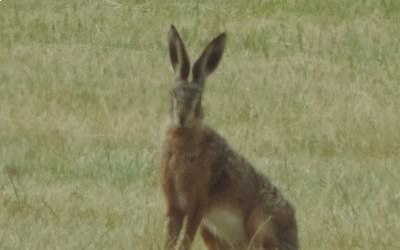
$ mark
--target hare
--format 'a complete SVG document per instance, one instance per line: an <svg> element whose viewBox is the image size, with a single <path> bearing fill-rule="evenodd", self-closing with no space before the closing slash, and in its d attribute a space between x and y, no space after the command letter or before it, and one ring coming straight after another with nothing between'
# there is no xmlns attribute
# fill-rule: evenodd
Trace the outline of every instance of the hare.
<svg viewBox="0 0 400 250"><path fill-rule="evenodd" d="M176 78L176 86L172 89L169 119L162 144L160 165L161 185L166 202L167 224L165 249L171 250L176 248L184 219L186 219L180 250L189 250L195 237L197 231L200 231L203 240L209 250L245 249L282 250L295 250L299 248L298 244L297 227L294 208L282 195L276 187L272 185L268 179L256 171L250 163L231 148L223 137L211 128L203 124L202 95L206 78L216 69L222 57L226 40L226 34L222 33L209 43L193 66L193 79L189 83L190 62L183 42L173 24L169 32L169 55Z"/></svg>

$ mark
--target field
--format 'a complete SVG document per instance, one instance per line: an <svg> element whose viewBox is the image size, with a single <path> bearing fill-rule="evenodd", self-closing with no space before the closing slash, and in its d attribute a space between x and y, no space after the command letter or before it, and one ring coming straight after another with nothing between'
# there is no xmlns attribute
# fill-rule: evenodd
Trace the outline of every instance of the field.
<svg viewBox="0 0 400 250"><path fill-rule="evenodd" d="M204 100L206 112L205 122L214 127L230 141L231 145L252 162L274 182L296 207L302 249L336 250L356 249L369 250L400 248L400 0L335 0L199 1L85 0L56 1L44 0L2 0L0 4L0 249L162 249L165 221L162 196L159 191L157 168L160 140L169 105L168 92L175 82L167 52L167 33L172 22L178 28L194 61L209 40L224 30L228 35L227 50L218 69L208 80ZM206 249L198 236L193 249Z"/></svg>

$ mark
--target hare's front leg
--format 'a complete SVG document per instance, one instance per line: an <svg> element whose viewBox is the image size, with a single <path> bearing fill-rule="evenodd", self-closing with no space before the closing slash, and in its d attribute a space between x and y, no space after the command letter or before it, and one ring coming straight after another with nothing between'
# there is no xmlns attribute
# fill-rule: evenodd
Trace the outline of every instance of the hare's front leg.
<svg viewBox="0 0 400 250"><path fill-rule="evenodd" d="M186 225L184 233L184 236L182 244L180 248L180 250L190 250L192 244L195 237L196 233L197 232L203 216L203 213L202 208L198 207L197 208L189 209L188 213L187 214Z"/></svg>
<svg viewBox="0 0 400 250"><path fill-rule="evenodd" d="M167 212L167 234L165 246L164 250L174 250L177 244L177 241L179 237L179 234L181 230L183 222L184 214L183 212L178 209L174 208L170 208Z"/></svg>
<svg viewBox="0 0 400 250"><path fill-rule="evenodd" d="M166 206L167 224L166 229L167 233L166 238L164 250L175 250L179 236L182 227L184 216L184 211L179 207L176 196L176 192L173 184L168 178L164 178L165 181L163 182L162 187L166 201Z"/></svg>

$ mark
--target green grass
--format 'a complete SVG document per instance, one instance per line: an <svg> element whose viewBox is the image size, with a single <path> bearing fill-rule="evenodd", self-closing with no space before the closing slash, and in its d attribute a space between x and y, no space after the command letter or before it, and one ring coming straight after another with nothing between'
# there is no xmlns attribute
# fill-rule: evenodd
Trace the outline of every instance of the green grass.
<svg viewBox="0 0 400 250"><path fill-rule="evenodd" d="M163 202L159 191L157 168L160 139L168 107L168 91L174 81L167 54L166 37L171 22L176 25L186 43L193 61L212 37L225 30L228 34L227 50L220 67L207 83L205 97L206 121L222 133L238 151L242 153L282 189L296 206L302 249L398 249L400 245L400 86L400 2L393 0L342 0L200 1L167 1L90 0L84 1L2 0L0 7L0 249L160 249L164 238L164 223ZM199 239L194 249L205 249Z"/></svg>

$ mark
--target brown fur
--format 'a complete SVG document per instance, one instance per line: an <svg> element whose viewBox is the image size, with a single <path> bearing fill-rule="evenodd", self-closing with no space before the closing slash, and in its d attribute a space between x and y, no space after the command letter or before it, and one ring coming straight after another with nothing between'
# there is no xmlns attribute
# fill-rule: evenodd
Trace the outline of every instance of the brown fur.
<svg viewBox="0 0 400 250"><path fill-rule="evenodd" d="M284 198L277 188L270 183L268 179L256 171L249 162L233 150L221 136L214 130L202 124L201 117L186 115L192 119L188 126L171 122L167 127L162 145L162 151L160 169L162 190L166 199L167 215L167 235L165 249L175 249L183 224L184 219L186 219L183 235L183 240L180 246L180 250L189 250L199 227L203 239L209 250L243 249L286 250L298 250L297 228L294 209L290 203ZM186 52L179 37L178 48L172 49L182 50L174 53L186 57ZM208 73L213 72L223 52L219 51L219 59L213 62L212 68ZM224 230L227 236L236 234L239 238L220 238ZM216 225L215 231L210 230L207 219L210 225ZM214 53L206 49L202 56ZM174 63L179 63L179 59L174 58ZM181 65L173 67L187 69ZM173 107L170 115L175 116ZM208 64L201 61L195 64ZM181 105L191 105L187 102ZM193 105L201 105L201 103L194 103ZM223 45L217 45L223 49ZM204 81L204 76L200 78Z"/></svg>

